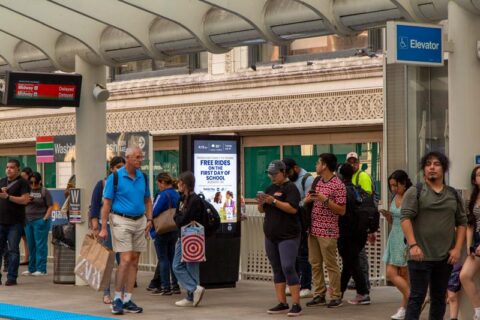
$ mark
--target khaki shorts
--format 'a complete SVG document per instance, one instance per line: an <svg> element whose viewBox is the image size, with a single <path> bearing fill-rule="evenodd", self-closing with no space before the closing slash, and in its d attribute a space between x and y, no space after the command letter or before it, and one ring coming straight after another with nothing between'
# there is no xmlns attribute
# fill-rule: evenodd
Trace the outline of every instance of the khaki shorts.
<svg viewBox="0 0 480 320"><path fill-rule="evenodd" d="M143 252L147 250L147 243L145 235L146 221L146 217L144 216L138 220L134 220L111 213L110 216L110 223L113 251L118 252Z"/></svg>

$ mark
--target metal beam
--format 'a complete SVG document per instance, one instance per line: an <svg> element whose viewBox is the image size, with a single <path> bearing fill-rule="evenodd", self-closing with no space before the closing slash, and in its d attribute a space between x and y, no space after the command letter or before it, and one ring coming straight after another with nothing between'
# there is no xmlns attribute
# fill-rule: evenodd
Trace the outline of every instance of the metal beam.
<svg viewBox="0 0 480 320"><path fill-rule="evenodd" d="M414 22L424 22L425 18L419 14L419 11L415 9L412 5L410 0L391 0L391 2L397 6L402 12L406 19L406 20Z"/></svg>
<svg viewBox="0 0 480 320"><path fill-rule="evenodd" d="M1 42L0 51L0 56L14 69L20 69L16 61L15 56L15 49L18 44L20 40L10 35L3 32L0 32L0 44Z"/></svg>
<svg viewBox="0 0 480 320"><path fill-rule="evenodd" d="M113 62L103 57L100 50L100 38L103 31L107 26L104 24L75 13L67 9L44 0L38 0L34 1L26 0L0 0L0 6L45 25L58 31L66 34L80 41L97 56L97 60L103 64L112 65Z"/></svg>
<svg viewBox="0 0 480 320"><path fill-rule="evenodd" d="M240 17L248 22L267 40L276 44L281 45L289 44L291 41L284 40L271 31L271 30L267 25L265 21L265 13L269 0L244 0L240 1L236 0L199 0L201 1L230 12Z"/></svg>
<svg viewBox="0 0 480 320"><path fill-rule="evenodd" d="M334 0L294 0L308 7L322 17L325 23L334 34L344 35L349 35L353 33L352 30L344 25L343 24L334 13Z"/></svg>
<svg viewBox="0 0 480 320"><path fill-rule="evenodd" d="M136 9L131 6L116 0L84 0L80 1L76 0L47 0L49 1L96 20L123 31L133 37L145 50L147 54L154 58L160 58L163 56L152 46L149 35L150 27L157 17L150 13Z"/></svg>
<svg viewBox="0 0 480 320"><path fill-rule="evenodd" d="M60 70L65 68L60 64L56 58L55 50L56 48L56 42L61 33L42 24L4 8L0 6L0 30L12 36L20 39L36 47L50 59L54 67Z"/></svg>
<svg viewBox="0 0 480 320"><path fill-rule="evenodd" d="M210 6L196 0L178 0L174 1L170 0L118 0L120 1L137 8L151 13L176 23L183 27L198 39L198 40L205 49L213 53L224 53L230 50L221 47L214 43L204 32L204 22L206 14L211 8Z"/></svg>

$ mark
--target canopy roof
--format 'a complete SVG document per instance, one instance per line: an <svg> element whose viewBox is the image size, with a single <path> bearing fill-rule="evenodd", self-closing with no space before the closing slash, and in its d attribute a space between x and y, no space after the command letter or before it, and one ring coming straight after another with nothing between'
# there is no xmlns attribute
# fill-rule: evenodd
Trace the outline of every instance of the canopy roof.
<svg viewBox="0 0 480 320"><path fill-rule="evenodd" d="M0 0L0 71L11 69L31 71L74 70L74 56L78 55L90 63L114 66L125 62L151 58L160 59L166 56L204 51L215 53L226 52L233 47L266 42L285 44L295 39L331 34L347 35L383 25L389 20L401 20L423 22L435 22L447 18L447 0L226 0L20 0ZM455 0L471 12L480 13L480 0Z"/></svg>

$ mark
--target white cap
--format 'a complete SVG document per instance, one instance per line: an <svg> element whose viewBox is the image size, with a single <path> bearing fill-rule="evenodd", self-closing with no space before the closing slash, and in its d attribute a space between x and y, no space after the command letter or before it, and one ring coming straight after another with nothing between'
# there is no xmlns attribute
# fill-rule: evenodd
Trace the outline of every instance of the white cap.
<svg viewBox="0 0 480 320"><path fill-rule="evenodd" d="M347 154L346 158L347 160L351 158L354 158L358 160L359 158L357 153L355 152L351 152Z"/></svg>

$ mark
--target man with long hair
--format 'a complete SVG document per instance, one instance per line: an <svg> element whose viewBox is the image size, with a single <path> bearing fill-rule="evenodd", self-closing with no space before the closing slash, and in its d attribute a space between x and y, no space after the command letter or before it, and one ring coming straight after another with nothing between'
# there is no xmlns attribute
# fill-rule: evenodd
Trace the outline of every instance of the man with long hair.
<svg viewBox="0 0 480 320"><path fill-rule="evenodd" d="M447 287L453 264L459 261L461 249L464 244L467 219L460 198L455 189L445 184L445 176L449 167L449 160L445 155L439 152L430 152L423 157L421 161L425 182L415 188L411 188L405 193L401 211L401 224L408 246L408 266L411 289L406 312L405 320L415 320L419 318L428 287L430 290L430 311L429 319L443 319L446 307L445 298Z"/></svg>

